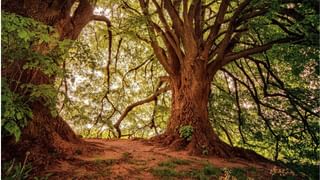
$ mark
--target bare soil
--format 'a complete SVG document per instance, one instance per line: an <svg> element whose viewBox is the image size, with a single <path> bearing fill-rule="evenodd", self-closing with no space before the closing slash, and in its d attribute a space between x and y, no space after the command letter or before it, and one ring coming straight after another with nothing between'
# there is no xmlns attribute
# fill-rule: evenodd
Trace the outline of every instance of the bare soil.
<svg viewBox="0 0 320 180"><path fill-rule="evenodd" d="M234 179L237 174L232 176L232 173L226 173L232 171L232 169L242 169L246 177L254 179L272 179L272 174L274 170L279 169L275 164L264 162L256 162L239 159L224 159L213 157L206 157L192 156L188 155L187 151L177 151L159 146L151 143L145 140L136 140L118 139L114 140L98 139L84 139L85 146L72 147L73 152L62 158L58 158L47 166L43 172L35 172L34 176L43 177L48 176L48 179L138 179L199 179L203 178L212 179ZM203 174L204 168L208 165L215 168L223 170L221 174L215 174L209 171Z"/></svg>

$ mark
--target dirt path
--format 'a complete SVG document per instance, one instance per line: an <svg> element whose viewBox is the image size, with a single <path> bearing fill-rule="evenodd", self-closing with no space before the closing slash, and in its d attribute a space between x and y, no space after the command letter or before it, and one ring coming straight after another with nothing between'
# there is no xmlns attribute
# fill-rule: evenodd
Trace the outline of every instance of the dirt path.
<svg viewBox="0 0 320 180"><path fill-rule="evenodd" d="M229 179L233 176L238 178L245 177L251 177L255 179L271 179L270 170L276 168L272 164L248 162L238 159L228 160L211 157L200 157L190 156L184 151L175 151L161 147L139 140L114 140L92 139L85 139L85 141L100 150L98 151L86 151L76 150L74 154L49 166L47 170L40 174L45 175L50 175L48 179L137 179Z"/></svg>

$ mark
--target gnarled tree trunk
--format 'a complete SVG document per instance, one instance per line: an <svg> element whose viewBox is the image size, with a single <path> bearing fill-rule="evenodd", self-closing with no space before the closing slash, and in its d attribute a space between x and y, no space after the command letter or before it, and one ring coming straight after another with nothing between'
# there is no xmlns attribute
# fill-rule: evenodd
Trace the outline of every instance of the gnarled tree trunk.
<svg viewBox="0 0 320 180"><path fill-rule="evenodd" d="M38 155L52 153L62 153L67 152L71 153L74 148L72 144L82 142L75 134L67 123L60 117L53 117L44 100L41 100L28 104L32 110L33 116L32 120L28 121L27 125L23 130L20 141L15 143L14 139L2 139L3 150L2 155L2 159L20 158L24 158L26 150L30 152L29 160L33 158L41 161L46 158L41 159ZM71 7L75 4L76 0L38 0L24 1L18 0L8 1L2 1L2 7L4 11L18 14L19 15L32 18L43 23L54 27L60 35L60 40L68 39L75 40L78 36L86 24L93 20L105 21L110 25L109 21L104 17L93 15L93 7L88 0L80 0L79 4L76 8L75 12L71 16ZM19 81L22 83L30 83L36 85L49 84L53 85L55 79L54 75L50 77L38 70L22 70L23 62L25 62L20 60L5 68L2 72L3 77ZM22 71L21 78L15 73ZM11 87L15 87L14 80L13 83L8 85ZM3 59L3 63L6 64L6 59ZM39 162L38 165L47 162Z"/></svg>
<svg viewBox="0 0 320 180"><path fill-rule="evenodd" d="M208 100L210 89L210 79L208 79L206 69L205 62L197 61L190 61L189 63L185 63L181 70L181 74L178 76L171 77L172 100L171 115L166 131L160 138L165 144L170 145L176 148L182 148L187 147L191 154L213 154L225 157L230 156L230 147L219 139L217 135L214 132L208 117ZM179 129L184 126L192 126L192 138L188 140L180 136Z"/></svg>
<svg viewBox="0 0 320 180"><path fill-rule="evenodd" d="M218 135L214 131L208 117L208 101L210 90L210 83L211 81L208 77L205 64L205 61L197 60L184 63L180 70L180 76L171 76L172 103L171 114L165 133L153 139L157 141L174 148L179 149L187 149L191 155L211 155L226 158L239 157L247 159L266 160L254 152L231 146L219 139ZM181 136L180 128L186 126L192 126L192 135L190 140Z"/></svg>

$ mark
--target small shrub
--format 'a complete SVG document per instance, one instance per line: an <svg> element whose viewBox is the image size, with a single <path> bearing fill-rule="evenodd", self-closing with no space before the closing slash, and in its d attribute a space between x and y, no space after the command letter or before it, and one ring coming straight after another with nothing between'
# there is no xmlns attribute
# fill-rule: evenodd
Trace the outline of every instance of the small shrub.
<svg viewBox="0 0 320 180"><path fill-rule="evenodd" d="M181 127L180 127L179 131L180 137L188 141L191 141L193 132L193 127L190 125L186 125Z"/></svg>

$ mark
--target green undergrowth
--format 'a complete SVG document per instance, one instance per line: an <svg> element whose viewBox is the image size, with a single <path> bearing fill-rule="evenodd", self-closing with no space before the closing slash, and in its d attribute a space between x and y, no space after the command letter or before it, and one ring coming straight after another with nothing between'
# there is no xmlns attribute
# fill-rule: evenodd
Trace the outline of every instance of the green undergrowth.
<svg viewBox="0 0 320 180"><path fill-rule="evenodd" d="M179 165L187 165L191 163L191 161L189 160L179 159L173 158L175 159L172 159L162 162L158 164L161 168L162 167L174 168Z"/></svg>
<svg viewBox="0 0 320 180"><path fill-rule="evenodd" d="M198 169L192 168L185 170L178 170L178 167L187 166L188 166L192 165L193 161L181 159L170 159L163 162L159 163L157 167L152 168L150 171L153 175L161 178L162 179L174 179L189 178L203 180L215 179L220 177L225 174L228 174L230 178L231 176L236 177L239 179L246 179L246 171L248 171L249 170L235 169L224 169L216 167L208 163L203 164L202 168Z"/></svg>
<svg viewBox="0 0 320 180"><path fill-rule="evenodd" d="M32 170L32 166L31 164L26 162L26 161L22 163L20 162L16 162L14 158L13 160L8 162L4 162L1 168L1 179L7 180L20 179L26 179L29 177L30 173Z"/></svg>
<svg viewBox="0 0 320 180"><path fill-rule="evenodd" d="M190 177L194 179L206 180L209 179L221 177L219 176L223 174L223 170L215 167L210 164L205 165L205 166L200 169L192 169L183 171L179 171L174 168L178 166L179 165L172 166L174 163L169 164L167 161L166 163L162 163L157 167L151 169L151 173L155 176L157 176L161 178L162 179L178 179L186 177Z"/></svg>
<svg viewBox="0 0 320 180"><path fill-rule="evenodd" d="M288 169L292 170L295 174L303 179L310 180L318 180L319 178L320 169L320 165L308 164L290 163L284 163L282 164L288 168ZM285 178L283 177L284 172L276 172L272 175L277 179L295 179L295 176L288 176Z"/></svg>
<svg viewBox="0 0 320 180"><path fill-rule="evenodd" d="M153 175L158 177L161 179L180 179L187 178L203 180L218 179L222 177L229 179L245 180L250 179L256 179L262 176L270 175L272 179L296 179L301 176L292 172L287 171L283 170L278 172L277 171L263 172L260 170L253 167L245 168L218 168L207 162L205 163L200 163L203 167L196 169L198 168L191 167L192 163L197 163L189 160L177 159L170 159L160 163L155 167L150 170ZM315 176L306 179L314 179ZM178 168L182 166L184 168Z"/></svg>

